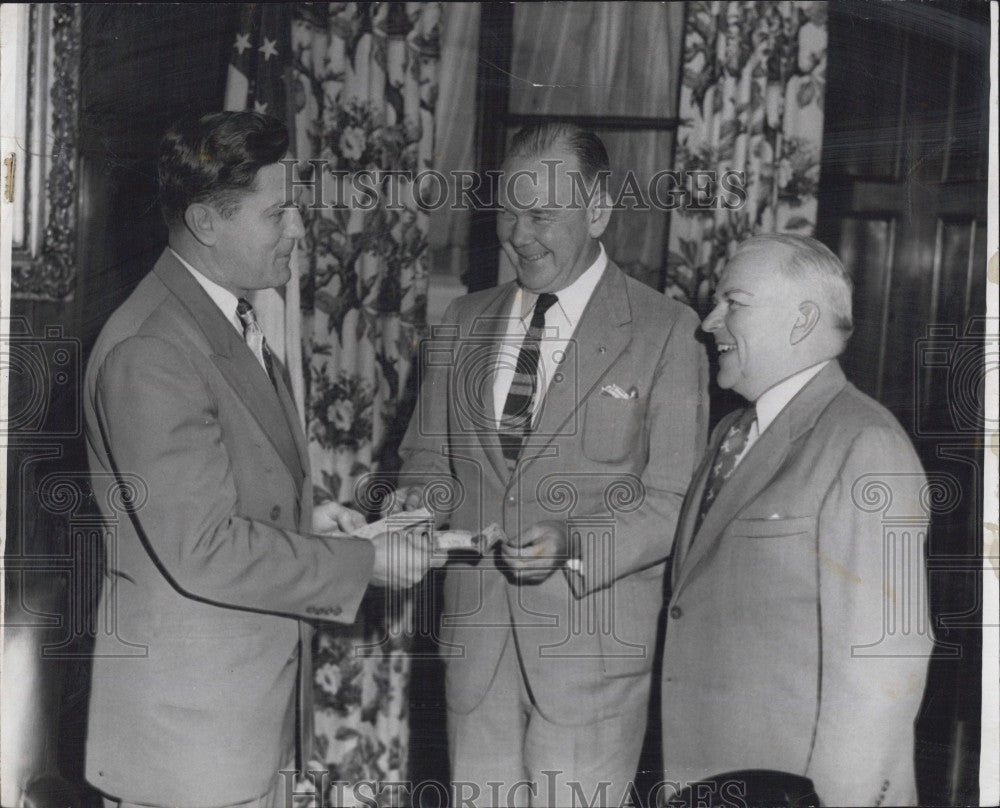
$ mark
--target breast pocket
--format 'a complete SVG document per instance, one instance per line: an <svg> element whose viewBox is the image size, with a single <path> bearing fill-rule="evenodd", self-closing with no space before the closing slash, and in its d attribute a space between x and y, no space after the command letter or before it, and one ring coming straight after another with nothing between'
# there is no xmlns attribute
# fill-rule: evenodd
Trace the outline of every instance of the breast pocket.
<svg viewBox="0 0 1000 808"><path fill-rule="evenodd" d="M739 518L731 522L724 541L727 579L724 591L731 592L731 603L735 611L734 617L749 620L754 625L769 625L774 621L791 619L788 615L805 608L795 619L804 619L816 597L816 517Z"/></svg>
<svg viewBox="0 0 1000 808"><path fill-rule="evenodd" d="M803 517L749 518L741 518L733 520L730 525L729 531L731 535L754 539L792 537L804 534L810 534L815 531L816 521L815 516Z"/></svg>
<svg viewBox="0 0 1000 808"><path fill-rule="evenodd" d="M593 461L607 463L616 463L624 461L635 451L641 428L646 405L646 398L620 399L605 395L598 395L588 400L584 417L582 449L584 456Z"/></svg>

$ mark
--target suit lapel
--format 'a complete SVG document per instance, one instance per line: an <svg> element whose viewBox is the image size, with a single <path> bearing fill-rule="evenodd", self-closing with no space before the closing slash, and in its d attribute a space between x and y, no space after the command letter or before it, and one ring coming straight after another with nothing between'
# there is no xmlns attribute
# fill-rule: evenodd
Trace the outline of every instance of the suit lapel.
<svg viewBox="0 0 1000 808"><path fill-rule="evenodd" d="M286 422L295 444L299 459L302 477L308 474L310 466L307 440L301 424L297 407L291 393L286 370L281 362L275 359L274 363L277 370L277 392L284 411Z"/></svg>
<svg viewBox="0 0 1000 808"><path fill-rule="evenodd" d="M561 434L572 417L581 408L591 392L630 344L632 337L632 318L624 274L610 260L575 329L559 371L563 381L551 380L542 402L542 406L528 442L523 451L522 464L538 458L557 435Z"/></svg>
<svg viewBox="0 0 1000 808"><path fill-rule="evenodd" d="M154 272L191 314L194 322L208 341L213 362L269 438L295 480L300 482L305 471L285 410L263 368L232 325L189 272L168 250L163 255L154 267Z"/></svg>
<svg viewBox="0 0 1000 808"><path fill-rule="evenodd" d="M769 482L791 448L788 433L788 420L783 412L748 451L731 476L723 485L697 532L691 539L683 568L687 574L716 546L725 528L748 503L752 501ZM700 497L704 490L703 480L698 496L693 503L694 519L700 504ZM678 590L683 585L685 574L677 583Z"/></svg>
<svg viewBox="0 0 1000 808"><path fill-rule="evenodd" d="M457 369L463 376L457 379L455 389L463 396L470 394L477 396L481 402L470 401L467 396L458 408L476 421L472 425L493 470L505 484L510 475L501 449L497 427L497 414L494 402L493 389L498 361L497 347L501 344L509 324L510 310L516 286L512 283L499 288L469 325L468 338L458 351L469 350L477 352L475 356L467 355L460 360ZM483 370L482 362L489 366Z"/></svg>
<svg viewBox="0 0 1000 808"><path fill-rule="evenodd" d="M691 533L707 480L709 467L713 461L719 444L736 415L726 418L719 428L687 498L681 535L688 537L681 549L682 555L675 565L674 592L679 592L694 570L717 546L725 529L770 483L797 440L812 428L819 416L833 398L847 384L837 361L833 361L802 388L752 446L720 490L715 501L705 517L697 533Z"/></svg>
<svg viewBox="0 0 1000 808"><path fill-rule="evenodd" d="M694 526L709 474L710 469L722 439L730 425L737 416L735 412L722 419L706 448L705 454L693 478L679 516L674 545L672 564L672 583L675 590L679 582L679 573L683 566L692 543Z"/></svg>

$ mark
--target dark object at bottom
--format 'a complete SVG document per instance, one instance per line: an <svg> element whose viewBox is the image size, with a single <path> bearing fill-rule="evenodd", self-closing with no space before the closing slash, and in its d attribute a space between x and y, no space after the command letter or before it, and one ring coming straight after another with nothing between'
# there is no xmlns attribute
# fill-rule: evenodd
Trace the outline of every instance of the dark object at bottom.
<svg viewBox="0 0 1000 808"><path fill-rule="evenodd" d="M666 808L819 808L820 803L811 780L801 776L773 770L740 770L717 775L689 785L665 802Z"/></svg>
<svg viewBox="0 0 1000 808"><path fill-rule="evenodd" d="M24 791L22 804L26 808L78 808L81 804L80 795L76 787L58 775L52 774L45 774L32 779L27 785Z"/></svg>

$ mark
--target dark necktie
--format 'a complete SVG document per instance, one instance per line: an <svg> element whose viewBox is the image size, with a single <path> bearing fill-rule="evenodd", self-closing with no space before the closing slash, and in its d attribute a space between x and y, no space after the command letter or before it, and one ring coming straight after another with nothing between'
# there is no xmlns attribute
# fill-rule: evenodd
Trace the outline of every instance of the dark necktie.
<svg viewBox="0 0 1000 808"><path fill-rule="evenodd" d="M247 345L265 370L272 384L276 386L276 380L272 357L262 330L258 323L253 309L250 303L244 298L238 298L237 313L243 326L244 338Z"/></svg>
<svg viewBox="0 0 1000 808"><path fill-rule="evenodd" d="M546 311L559 300L555 294L544 293L538 296L527 333L521 346L509 392L506 399L500 423L499 436L503 454L511 471L515 469L525 437L529 435L537 390L537 373L540 351L540 341L544 333Z"/></svg>
<svg viewBox="0 0 1000 808"><path fill-rule="evenodd" d="M736 466L737 459L745 448L752 425L756 418L756 411L753 405L744 410L729 428L716 454L708 477L694 529L696 533L724 483L732 474Z"/></svg>

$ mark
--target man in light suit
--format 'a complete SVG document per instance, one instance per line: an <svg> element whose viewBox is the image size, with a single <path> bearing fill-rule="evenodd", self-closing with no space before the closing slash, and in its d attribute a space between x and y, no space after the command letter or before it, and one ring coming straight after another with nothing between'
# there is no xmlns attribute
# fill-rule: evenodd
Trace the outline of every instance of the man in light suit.
<svg viewBox="0 0 1000 808"><path fill-rule="evenodd" d="M86 778L105 795L106 806L271 806L283 801L288 785L278 770L292 762L299 733L301 757L309 740L310 619L351 623L369 582L410 586L424 574L427 558L414 538L406 535L403 554L384 536L371 543L335 531L359 526L360 516L331 502L314 509L306 447L280 363L272 357L243 298L249 290L281 286L289 280L289 254L304 230L296 207L286 199L284 165L289 136L281 122L253 113L226 112L178 123L163 138L159 166L161 202L169 230L169 245L152 270L104 326L91 355L86 376L86 429L93 490L105 521L106 571L100 609L115 616L114 632L99 633L95 647L86 755Z"/></svg>
<svg viewBox="0 0 1000 808"><path fill-rule="evenodd" d="M603 193L590 193L608 172L607 152L598 137L571 125L546 123L526 127L513 138L501 181L500 243L516 269L517 281L455 300L422 354L422 383L418 406L400 450L404 460L398 498L411 507L423 499L453 528L478 531L495 522L509 537L498 553L448 564L440 648L445 658L450 755L456 800L473 799L477 805L618 804L634 775L643 738L664 572L683 495L700 455L706 431L706 364L693 311L626 276L607 256L600 240L611 214ZM440 493L451 485L452 501L443 504Z"/></svg>
<svg viewBox="0 0 1000 808"><path fill-rule="evenodd" d="M933 643L928 623L923 548L927 522L925 476L909 439L889 412L846 381L837 361L851 333L851 281L839 259L818 241L797 236L769 235L747 239L730 259L716 289L716 305L701 326L714 337L720 355L718 384L739 393L752 405L721 420L686 498L676 541L662 675L663 749L666 781L675 788L733 770L768 769L809 777L824 805L915 804L914 729Z"/></svg>

